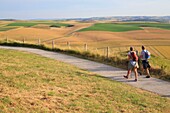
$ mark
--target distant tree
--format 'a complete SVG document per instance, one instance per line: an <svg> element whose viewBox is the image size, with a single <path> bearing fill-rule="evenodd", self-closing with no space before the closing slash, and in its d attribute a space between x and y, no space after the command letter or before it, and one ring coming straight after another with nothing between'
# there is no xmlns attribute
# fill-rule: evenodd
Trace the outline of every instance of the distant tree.
<svg viewBox="0 0 170 113"><path fill-rule="evenodd" d="M73 27L75 25L69 25L66 27Z"/></svg>
<svg viewBox="0 0 170 113"><path fill-rule="evenodd" d="M55 27L60 28L62 26L54 25L49 26L51 27Z"/></svg>

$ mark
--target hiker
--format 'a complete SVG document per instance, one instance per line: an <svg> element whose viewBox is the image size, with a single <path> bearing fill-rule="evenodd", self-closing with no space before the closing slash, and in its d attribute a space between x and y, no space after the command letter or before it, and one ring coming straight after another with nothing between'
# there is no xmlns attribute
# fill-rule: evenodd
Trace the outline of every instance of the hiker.
<svg viewBox="0 0 170 113"><path fill-rule="evenodd" d="M128 52L128 61L129 59L128 64L128 69L126 77L125 75L124 77L128 79L131 73L132 70L132 68L135 74L135 81L138 81L138 75L137 68L139 67L138 64L138 56L136 54L136 52L135 52L133 47L130 47L130 52Z"/></svg>
<svg viewBox="0 0 170 113"><path fill-rule="evenodd" d="M150 78L151 77L150 74L149 70L151 67L148 60L150 57L150 52L144 48L146 47L144 46L142 46L142 49L140 57L142 61L143 68L143 72L145 70L147 75L146 78Z"/></svg>

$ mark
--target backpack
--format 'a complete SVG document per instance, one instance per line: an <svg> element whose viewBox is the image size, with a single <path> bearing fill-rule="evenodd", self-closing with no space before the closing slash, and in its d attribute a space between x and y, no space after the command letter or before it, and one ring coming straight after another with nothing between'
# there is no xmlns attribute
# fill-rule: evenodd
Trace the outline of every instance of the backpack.
<svg viewBox="0 0 170 113"><path fill-rule="evenodd" d="M145 59L149 59L150 57L150 53L151 52L147 51L143 53L145 53Z"/></svg>
<svg viewBox="0 0 170 113"><path fill-rule="evenodd" d="M134 61L138 61L138 57L135 52L131 52L132 60Z"/></svg>

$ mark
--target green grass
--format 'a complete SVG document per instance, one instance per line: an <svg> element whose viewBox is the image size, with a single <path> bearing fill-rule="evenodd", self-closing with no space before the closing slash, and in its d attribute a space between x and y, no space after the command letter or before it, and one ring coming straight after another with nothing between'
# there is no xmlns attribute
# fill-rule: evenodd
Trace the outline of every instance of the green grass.
<svg viewBox="0 0 170 113"><path fill-rule="evenodd" d="M168 113L170 109L170 100L159 96L155 94L120 83L98 76L64 63L43 57L25 52L20 52L12 50L6 50L0 49L0 85L3 86L0 90L1 97L0 98L0 111L3 112L114 112L129 112L133 113L140 112L157 112Z"/></svg>
<svg viewBox="0 0 170 113"><path fill-rule="evenodd" d="M49 22L51 23L47 22L13 22L15 23L11 23L6 26L20 26L29 27L39 24L46 24L52 26L56 26L61 27L62 26L69 27L70 25L71 24L57 23L54 22L54 23Z"/></svg>
<svg viewBox="0 0 170 113"><path fill-rule="evenodd" d="M94 24L94 25L87 28L86 28L79 30L80 32L85 31L104 31L119 32L131 31L136 30L142 30L141 26L142 27L153 27L157 28L166 29L170 30L170 24L154 23L96 23L98 24Z"/></svg>
<svg viewBox="0 0 170 113"><path fill-rule="evenodd" d="M0 32L2 31L6 31L17 28L19 27L7 26L3 26L1 27L0 28Z"/></svg>
<svg viewBox="0 0 170 113"><path fill-rule="evenodd" d="M139 27L152 27L159 28L166 29L170 30L170 24L156 23L125 23L120 25L131 25Z"/></svg>
<svg viewBox="0 0 170 113"><path fill-rule="evenodd" d="M136 30L142 30L142 28L137 27L139 26L127 25L120 24L106 23L96 23L98 24L94 24L93 26L79 30L81 31L79 32L84 31L105 31L118 32L122 32Z"/></svg>
<svg viewBox="0 0 170 113"><path fill-rule="evenodd" d="M39 23L35 23L25 22L14 22L16 23L11 23L6 26L19 26L30 27L38 24Z"/></svg>

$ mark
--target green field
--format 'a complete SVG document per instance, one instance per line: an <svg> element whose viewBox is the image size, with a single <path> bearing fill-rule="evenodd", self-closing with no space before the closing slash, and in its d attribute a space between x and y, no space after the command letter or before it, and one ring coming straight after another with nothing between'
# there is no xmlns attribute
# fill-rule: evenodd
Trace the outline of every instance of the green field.
<svg viewBox="0 0 170 113"><path fill-rule="evenodd" d="M86 28L80 30L80 32L85 31L104 31L119 32L131 31L136 30L144 30L140 27L152 27L166 29L170 29L170 24L154 23L96 23L98 24L94 24L93 26Z"/></svg>
<svg viewBox="0 0 170 113"><path fill-rule="evenodd" d="M155 113L169 113L170 107L170 100L159 96L155 94L120 83L98 76L64 63L50 59L36 55L25 52L21 52L10 50L6 50L0 49L0 65L1 69L0 74L0 83L1 87L0 98L0 112L16 112L14 113L23 112L94 112L104 112L115 113L120 112L137 113L141 112L148 113L150 112Z"/></svg>
<svg viewBox="0 0 170 113"><path fill-rule="evenodd" d="M170 31L170 24L156 23L125 23L121 25L131 25L139 27L152 27L165 29L169 29Z"/></svg>
<svg viewBox="0 0 170 113"><path fill-rule="evenodd" d="M56 26L60 27L63 26L67 27L71 25L69 24L59 23L57 23L53 22L55 23L41 22L13 22L15 23L11 23L6 26L20 26L29 27L34 26L40 24L46 24L50 26Z"/></svg>
<svg viewBox="0 0 170 113"><path fill-rule="evenodd" d="M0 27L0 31L6 31L20 27L30 27L40 24L48 25L50 27L58 27L59 28L64 26L65 27L71 27L74 25L62 23L51 22L45 21L44 22L42 21L39 22L15 22L7 24L5 24L3 23Z"/></svg>
<svg viewBox="0 0 170 113"><path fill-rule="evenodd" d="M85 31L104 31L119 32L131 31L136 30L141 30L143 29L137 26L131 25L118 24L106 23L96 23L98 24L94 24L93 26L86 28L80 30L80 32Z"/></svg>
<svg viewBox="0 0 170 113"><path fill-rule="evenodd" d="M6 31L17 28L19 27L13 26L3 26L1 27L0 25L0 32L2 31Z"/></svg>
<svg viewBox="0 0 170 113"><path fill-rule="evenodd" d="M38 24L39 23L35 23L23 22L13 22L15 23L11 23L6 26L19 26L30 27Z"/></svg>

